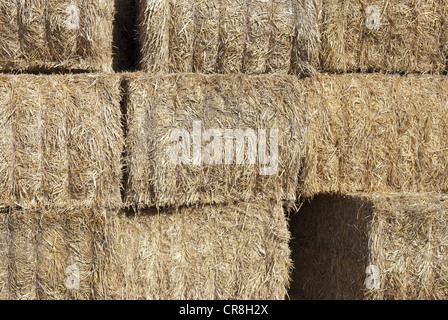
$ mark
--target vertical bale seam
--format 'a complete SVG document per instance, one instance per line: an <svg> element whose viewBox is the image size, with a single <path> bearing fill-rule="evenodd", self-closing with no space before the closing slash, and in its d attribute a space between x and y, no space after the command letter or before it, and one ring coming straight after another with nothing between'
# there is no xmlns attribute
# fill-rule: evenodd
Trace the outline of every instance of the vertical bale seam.
<svg viewBox="0 0 448 320"><path fill-rule="evenodd" d="M23 35L23 33L21 29L20 18L20 7L21 9L20 2L22 0L17 0L16 3L17 14L16 17L18 40L18 42L21 55L22 54L24 53L22 41Z"/></svg>
<svg viewBox="0 0 448 320"><path fill-rule="evenodd" d="M104 179L103 175L104 175L103 169L104 155L103 148L104 139L101 111L105 112L103 103L103 110L101 110L101 108L98 104L98 96L97 83L95 80L95 107L97 108L98 116L99 134L100 138L99 147L99 158L100 156L99 167L100 171L99 178L99 188L98 193L100 194L102 203L104 206L103 197L103 189Z"/></svg>
<svg viewBox="0 0 448 320"><path fill-rule="evenodd" d="M65 116L65 124L64 122L65 128L65 139L66 145L65 145L67 173L67 179L66 186L67 190L66 191L67 197L70 197L70 160L69 147L69 143L70 137L69 139L68 121L67 100L67 88L65 82L64 85L64 96Z"/></svg>
<svg viewBox="0 0 448 320"><path fill-rule="evenodd" d="M214 73L219 73L220 71L220 51L222 39L221 30L221 16L222 4L222 0L218 0L218 35L216 53L215 60L213 68L214 69Z"/></svg>
<svg viewBox="0 0 448 320"><path fill-rule="evenodd" d="M10 103L10 128L11 136L10 134L11 142L11 182L12 186L11 191L11 195L8 200L10 206L14 206L15 192L14 169L15 165L14 160L15 156L14 151L14 136L13 119L14 111L15 113L13 106L13 101L14 89L12 85L11 84Z"/></svg>
<svg viewBox="0 0 448 320"><path fill-rule="evenodd" d="M42 122L42 113L41 92L41 88L39 84L38 89L38 95L39 115L39 125L40 145L40 165L41 177L40 194L43 199L44 195L43 189L44 179L43 158L43 143Z"/></svg>
<svg viewBox="0 0 448 320"><path fill-rule="evenodd" d="M192 63L191 68L192 72L195 72L195 55L196 37L196 3L197 2L193 1L193 28L192 51Z"/></svg>
<svg viewBox="0 0 448 320"><path fill-rule="evenodd" d="M274 43L273 37L273 33L274 13L274 0L270 0L271 4L270 10L271 10L269 17L270 21L269 30L269 39L268 46L267 55L264 68L264 72L266 72L266 73L270 71L268 66L274 49L273 43Z"/></svg>
<svg viewBox="0 0 448 320"><path fill-rule="evenodd" d="M245 70L247 49L248 33L248 5L247 1L249 0L245 0L245 32L243 49L242 62L241 66L242 70L241 69L242 73L245 73L246 70Z"/></svg>
<svg viewBox="0 0 448 320"><path fill-rule="evenodd" d="M44 14L45 32L45 36L46 46L48 50L49 54L49 56L53 56L52 49L51 50L50 40L49 35L50 37L49 26L50 22L48 16L48 0L45 0L44 5Z"/></svg>

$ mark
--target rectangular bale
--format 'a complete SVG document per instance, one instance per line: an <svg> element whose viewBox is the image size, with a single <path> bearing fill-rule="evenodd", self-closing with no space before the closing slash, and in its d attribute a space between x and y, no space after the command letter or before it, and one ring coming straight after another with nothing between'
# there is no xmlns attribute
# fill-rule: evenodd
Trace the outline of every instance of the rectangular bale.
<svg viewBox="0 0 448 320"><path fill-rule="evenodd" d="M439 74L448 71L448 1L442 0L419 1L415 0L398 1L380 0L367 1L355 0L319 0L318 7L320 11L319 25L321 36L321 70L325 72L357 72L432 73Z"/></svg>
<svg viewBox="0 0 448 320"><path fill-rule="evenodd" d="M126 204L141 207L219 203L237 200L277 200L294 201L296 197L297 183L303 147L304 125L299 108L302 95L296 78L292 76L199 75L195 74L158 76L150 76L143 74L128 75L126 163L128 175L125 194Z"/></svg>
<svg viewBox="0 0 448 320"><path fill-rule="evenodd" d="M304 87L306 123L306 144L303 167L300 174L299 193L305 197L324 192L337 193L382 191L380 192L446 192L448 188L448 177L445 172L448 161L448 142L446 135L448 128L448 79L444 76L418 75L347 74L345 75L322 75L302 83Z"/></svg>
<svg viewBox="0 0 448 320"><path fill-rule="evenodd" d="M94 74L84 75L0 75L0 156L1 160L0 171L0 202L5 205L13 206L17 205L27 208L39 205L60 208L82 206L86 207L101 206L117 208L121 207L121 157L123 146L123 132L121 124L120 93L120 80L118 76Z"/></svg>
<svg viewBox="0 0 448 320"><path fill-rule="evenodd" d="M14 71L37 72L72 71L107 72L112 72L112 58L113 22L115 10L115 0L37 0L33 1L15 0L3 0L0 4L0 63L0 70L8 72Z"/></svg>
<svg viewBox="0 0 448 320"><path fill-rule="evenodd" d="M16 300L88 300L94 297L94 286L95 257L94 244L96 228L99 232L103 232L102 225L97 223L99 214L93 210L25 210L13 209L2 214L2 221L8 221L0 225L1 231L7 230L7 243L0 247L2 256L0 274L1 300L11 299Z"/></svg>
<svg viewBox="0 0 448 320"><path fill-rule="evenodd" d="M253 202L226 205L186 207L161 211L153 210L142 212L138 215L107 215L105 225L107 253L102 270L106 271L102 277L101 288L96 292L103 292L103 299L196 300L240 300L253 299L268 300L285 299L288 288L291 262L290 257L288 224L281 204L275 204L267 202Z"/></svg>
<svg viewBox="0 0 448 320"><path fill-rule="evenodd" d="M295 299L327 299L348 300L357 299L392 300L445 300L448 296L448 256L447 252L448 240L448 196L434 193L371 193L356 193L345 195L334 195L322 194L305 201L299 211L291 217L292 249L292 256L295 263L290 294Z"/></svg>
<svg viewBox="0 0 448 320"><path fill-rule="evenodd" d="M318 62L318 50L319 38L316 9L313 1L305 0L296 1L288 0L207 0L203 1L193 0L138 0L139 15L138 19L142 62L141 67L145 72L176 73L190 72L205 73L244 73L251 74L274 73L308 75L313 74Z"/></svg>

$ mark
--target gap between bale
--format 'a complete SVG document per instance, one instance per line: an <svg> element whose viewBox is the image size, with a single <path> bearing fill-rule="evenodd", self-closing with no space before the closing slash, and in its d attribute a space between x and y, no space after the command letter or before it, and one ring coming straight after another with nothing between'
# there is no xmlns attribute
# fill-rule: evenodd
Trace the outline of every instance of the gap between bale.
<svg viewBox="0 0 448 320"><path fill-rule="evenodd" d="M291 217L292 246L292 256L295 263L290 294L295 299L352 299L403 300L416 299L443 300L448 296L447 261L446 249L448 242L446 235L448 230L447 197L441 194L419 193L413 194L401 193L357 193L345 195L318 195L312 200L305 200L301 209Z"/></svg>

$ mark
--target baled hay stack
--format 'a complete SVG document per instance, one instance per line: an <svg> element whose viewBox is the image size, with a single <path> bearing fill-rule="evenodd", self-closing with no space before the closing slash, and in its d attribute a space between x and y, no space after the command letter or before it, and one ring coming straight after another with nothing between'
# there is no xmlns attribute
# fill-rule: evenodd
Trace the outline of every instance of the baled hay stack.
<svg viewBox="0 0 448 320"><path fill-rule="evenodd" d="M139 5L139 14L140 42L142 58L142 69L148 72L173 73L191 72L206 73L246 73L250 74L273 73L288 73L306 75L313 73L318 60L318 38L317 15L313 2L309 0L294 1L290 0L207 0L203 1L191 0L137 0Z"/></svg>
<svg viewBox="0 0 448 320"><path fill-rule="evenodd" d="M299 181L299 193L305 197L324 192L342 192L372 191L395 192L401 191L416 192L444 192L448 190L448 177L447 173L448 155L448 79L443 76L402 76L348 74L346 75L322 75L315 79L304 81L307 130L305 159Z"/></svg>
<svg viewBox="0 0 448 320"><path fill-rule="evenodd" d="M112 72L112 37L114 6L114 0L37 0L33 1L13 0L2 0L0 4L0 71L29 71L34 72L67 71L93 71Z"/></svg>
<svg viewBox="0 0 448 320"><path fill-rule="evenodd" d="M415 0L398 1L378 0L367 1L355 0L319 0L320 17L319 22L322 46L321 53L321 69L326 72L370 72L375 71L405 73L417 72L422 73L440 73L448 71L448 0L419 1Z"/></svg>
<svg viewBox="0 0 448 320"><path fill-rule="evenodd" d="M291 263L290 257L288 225L281 205L264 202L252 202L226 205L189 207L167 210L162 212L152 211L133 216L110 214L106 219L104 251L108 253L103 265L98 268L105 273L97 277L102 279L103 288L96 290L106 299L205 300L285 299L289 284Z"/></svg>
<svg viewBox="0 0 448 320"><path fill-rule="evenodd" d="M254 199L294 201L303 146L303 121L296 105L302 96L296 78L292 76L278 76L202 75L190 74L162 76L137 75L129 75L128 83L127 118L128 125L126 162L129 174L126 189L126 204L138 207L219 203L236 200L247 201Z"/></svg>
<svg viewBox="0 0 448 320"><path fill-rule="evenodd" d="M62 210L39 211L29 210L19 211L13 210L9 213L2 213L2 219L8 222L0 225L2 234L6 231L8 235L8 241L6 250L2 250L1 270L0 277L1 299L23 300L36 299L42 300L89 299L94 295L94 283L95 257L94 244L96 229L103 231L97 221L103 221L95 217L92 210L78 210L68 211Z"/></svg>
<svg viewBox="0 0 448 320"><path fill-rule="evenodd" d="M448 298L448 197L440 194L391 194L383 193L365 194L361 193L342 196L319 195L310 202L305 202L300 210L293 217L291 223L293 258L296 262L292 285L291 296L298 299L392 299L407 300L411 299L444 300Z"/></svg>
<svg viewBox="0 0 448 320"><path fill-rule="evenodd" d="M85 207L102 206L116 208L121 206L121 156L123 144L123 133L121 125L120 92L120 80L118 76L91 75L45 76L23 75L5 75L0 77L0 203L12 206L17 205L28 208L40 205L58 208L81 206Z"/></svg>

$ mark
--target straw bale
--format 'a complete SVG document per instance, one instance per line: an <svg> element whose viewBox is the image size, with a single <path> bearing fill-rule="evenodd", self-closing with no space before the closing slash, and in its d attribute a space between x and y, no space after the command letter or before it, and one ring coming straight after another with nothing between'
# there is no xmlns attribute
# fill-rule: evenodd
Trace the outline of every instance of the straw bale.
<svg viewBox="0 0 448 320"><path fill-rule="evenodd" d="M72 206L101 206L118 208L121 204L121 157L123 142L123 134L121 126L120 91L120 81L118 76L94 75L49 75L45 76L23 75L0 75L0 148L1 152L0 179L1 203L12 206L17 205L28 208L40 205L61 208Z"/></svg>
<svg viewBox="0 0 448 320"><path fill-rule="evenodd" d="M8 239L3 239L0 247L2 255L0 281L1 294L0 299L26 300L65 300L69 299L86 300L94 298L95 266L95 258L96 254L94 246L96 232L103 232L102 225L97 223L97 211L91 210L27 210L14 209L2 214L2 223L0 227L6 229Z"/></svg>
<svg viewBox="0 0 448 320"><path fill-rule="evenodd" d="M448 142L446 138L448 127L448 82L445 76L415 75L346 74L342 75L320 75L315 79L303 82L305 99L306 129L306 147L302 169L299 180L299 193L305 197L324 192L338 192L345 193L361 191L404 192L444 192L448 190L447 164L448 160Z"/></svg>
<svg viewBox="0 0 448 320"><path fill-rule="evenodd" d="M101 291L106 299L136 299L191 300L216 299L220 300L235 299L284 299L288 288L291 262L290 257L288 224L281 205L264 202L234 204L213 206L184 207L157 212L156 210L145 211L137 215L107 215L105 228L106 238L105 244L107 255Z"/></svg>
<svg viewBox="0 0 448 320"><path fill-rule="evenodd" d="M20 211L12 210L9 214L9 223L8 223L10 235L9 256L9 270L10 276L8 285L10 286L10 299L17 300L35 300L38 296L38 287L36 267L38 255L36 237L38 233L38 221L34 212L26 211Z"/></svg>
<svg viewBox="0 0 448 320"><path fill-rule="evenodd" d="M13 0L3 0L0 4L0 63L0 71L50 72L55 71L93 71L112 72L112 38L114 7L114 0L75 0L37 0L33 1Z"/></svg>
<svg viewBox="0 0 448 320"><path fill-rule="evenodd" d="M375 72L373 71L404 73L442 73L448 71L447 59L448 55L448 0L432 0L426 1L408 0L404 1L374 0L370 1L352 0L347 1L337 0L319 0L318 8L321 12L319 22L321 37L321 69L325 72ZM378 20L374 16L374 10L378 10ZM370 23L374 20L378 22L377 27ZM377 7L372 10L372 5Z"/></svg>
<svg viewBox="0 0 448 320"><path fill-rule="evenodd" d="M433 300L448 299L448 259L446 253L448 242L448 196L434 193L371 193L356 193L345 195L334 195L322 194L309 201L305 201L301 209L291 217L292 249L295 265L290 295L298 299L363 299L396 300L423 299ZM379 274L373 274L371 270L377 270Z"/></svg>
<svg viewBox="0 0 448 320"><path fill-rule="evenodd" d="M38 256L37 262L38 298L42 300L64 300L68 299L87 300L93 295L92 291L94 279L94 228L95 226L94 211L84 210L60 211L49 210L44 212L39 220L40 230L37 236Z"/></svg>
<svg viewBox="0 0 448 320"><path fill-rule="evenodd" d="M9 246L10 236L8 226L8 216L7 209L2 208L0 211L0 300L7 300L9 297L9 257L8 259L9 251Z"/></svg>
<svg viewBox="0 0 448 320"><path fill-rule="evenodd" d="M306 75L313 73L318 61L318 32L316 11L312 1L306 0L297 1L285 0L270 1L260 0L208 0L204 1L190 0L171 0L157 1L137 0L139 5L139 18L140 42L142 58L141 66L144 71L150 72L173 73L191 72L206 73L246 73L250 74L273 73L288 73Z"/></svg>
<svg viewBox="0 0 448 320"><path fill-rule="evenodd" d="M190 74L159 76L148 76L143 73L128 77L127 122L126 163L128 175L126 187L126 204L140 207L218 203L236 200L276 200L295 201L297 182L302 154L304 129L302 118L296 105L302 96L295 77L266 75L257 76L231 75L204 75ZM172 138L176 130L186 130L190 136L190 142L186 148L191 150L189 162L177 163L173 160L172 154L177 155L179 141ZM206 162L211 138L206 137L206 130L223 130L236 130L231 132L221 131L213 141L221 141L210 148L213 160ZM266 131L266 154L272 161L265 165L260 160L263 153L260 147L264 140L258 129ZM244 146L239 147L236 139L226 139L231 133L245 139ZM256 138L248 139L242 135L252 129ZM278 130L278 153L275 144L275 130ZM255 159L250 159L254 152ZM268 167L273 170L263 171Z"/></svg>

